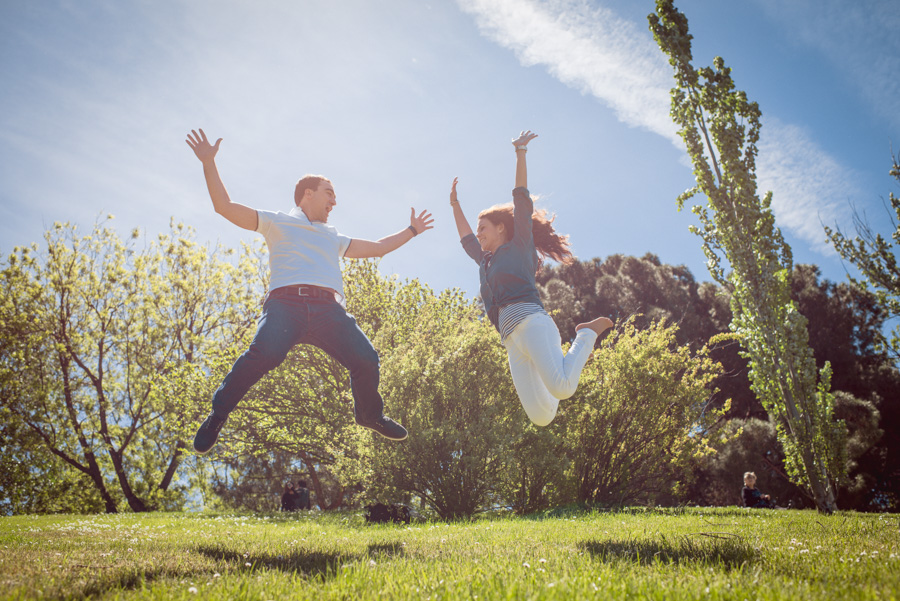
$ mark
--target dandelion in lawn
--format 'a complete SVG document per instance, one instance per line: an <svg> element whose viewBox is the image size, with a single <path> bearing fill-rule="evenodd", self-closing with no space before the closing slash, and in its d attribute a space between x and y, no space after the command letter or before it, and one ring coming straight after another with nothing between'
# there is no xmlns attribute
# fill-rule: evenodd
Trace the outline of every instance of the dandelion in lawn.
<svg viewBox="0 0 900 601"><path fill-rule="evenodd" d="M531 567L529 563L527 562L523 562L523 567L527 569Z"/></svg>
<svg viewBox="0 0 900 601"><path fill-rule="evenodd" d="M252 564L250 562L246 562L245 565L247 567L252 567Z"/></svg>
<svg viewBox="0 0 900 601"><path fill-rule="evenodd" d="M192 594L196 594L198 591L198 589L197 588L192 586L193 587L188 588L188 592Z"/></svg>
<svg viewBox="0 0 900 601"><path fill-rule="evenodd" d="M544 558L540 558L539 561L541 563L546 563L547 560Z"/></svg>

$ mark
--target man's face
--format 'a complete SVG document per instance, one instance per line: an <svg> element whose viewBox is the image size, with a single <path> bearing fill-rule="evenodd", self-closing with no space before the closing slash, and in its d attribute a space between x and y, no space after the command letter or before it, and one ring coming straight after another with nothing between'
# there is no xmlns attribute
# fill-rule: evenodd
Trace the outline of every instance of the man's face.
<svg viewBox="0 0 900 601"><path fill-rule="evenodd" d="M336 204L336 197L333 186L329 181L322 181L315 191L308 190L304 193L304 197L301 201L300 206L311 222L317 222L326 223L328 219L329 214Z"/></svg>

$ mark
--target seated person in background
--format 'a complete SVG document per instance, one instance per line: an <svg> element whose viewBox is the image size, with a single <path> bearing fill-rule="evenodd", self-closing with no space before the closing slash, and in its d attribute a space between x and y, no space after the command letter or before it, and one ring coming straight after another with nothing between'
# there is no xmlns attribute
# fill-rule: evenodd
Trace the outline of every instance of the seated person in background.
<svg viewBox="0 0 900 601"><path fill-rule="evenodd" d="M285 485L283 493L281 497L281 511L294 511L297 500L297 493L296 493L292 482L288 481Z"/></svg>
<svg viewBox="0 0 900 601"><path fill-rule="evenodd" d="M310 493L305 480L299 480L295 489L296 498L295 499L295 509L304 510L311 510Z"/></svg>
<svg viewBox="0 0 900 601"><path fill-rule="evenodd" d="M758 508L775 508L775 502L771 499L770 495L762 494L755 486L757 478L754 472L746 472L743 477L745 485L742 490L742 498L745 507Z"/></svg>

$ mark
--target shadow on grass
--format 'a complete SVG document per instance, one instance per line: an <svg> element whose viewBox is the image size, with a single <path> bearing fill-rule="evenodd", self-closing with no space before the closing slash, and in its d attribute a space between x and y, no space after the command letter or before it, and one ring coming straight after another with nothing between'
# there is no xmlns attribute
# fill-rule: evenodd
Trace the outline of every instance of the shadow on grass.
<svg viewBox="0 0 900 601"><path fill-rule="evenodd" d="M233 565L237 571L250 571L258 569L276 569L286 572L301 574L308 576L321 576L326 579L334 576L343 564L361 559L358 555L325 553L314 551L297 550L289 553L276 555L264 553L252 553L242 554L235 551L219 547L209 546L202 546L197 551L201 554L212 559L226 562Z"/></svg>
<svg viewBox="0 0 900 601"><path fill-rule="evenodd" d="M718 534L699 534L694 538L684 536L662 541L645 540L605 541L584 541L579 545L592 555L604 561L624 561L644 565L649 565L655 562L682 564L687 565L694 564L722 566L726 568L734 568L754 561L758 555L755 549L740 537Z"/></svg>
<svg viewBox="0 0 900 601"><path fill-rule="evenodd" d="M368 546L368 555L374 558L375 557L380 556L383 558L388 558L402 556L405 554L405 547L400 543L389 543L387 544L373 544Z"/></svg>

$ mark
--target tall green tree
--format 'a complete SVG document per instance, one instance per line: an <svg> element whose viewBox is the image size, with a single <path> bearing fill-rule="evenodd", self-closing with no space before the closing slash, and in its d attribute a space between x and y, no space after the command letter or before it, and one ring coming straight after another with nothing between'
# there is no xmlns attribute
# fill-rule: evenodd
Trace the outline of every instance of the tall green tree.
<svg viewBox="0 0 900 601"><path fill-rule="evenodd" d="M713 67L695 69L692 64L691 41L686 17L674 7L672 0L657 0L655 13L648 17L654 37L675 71L676 86L672 90L672 114L692 161L697 185L677 198L679 208L698 192L705 195L709 204L692 208L701 225L692 229L702 238L711 276L731 292L732 329L740 338L744 354L750 364L750 385L777 426L789 474L811 491L819 510L828 514L836 509L835 482L844 477L846 428L834 418L834 399L830 391L830 370L828 366L818 373L808 342L807 323L790 297L792 254L775 223L769 192L761 200L757 192L755 168L761 113L757 103L748 101L746 93L736 90L729 70L721 57L715 57ZM725 261L732 271L726 273Z"/></svg>
<svg viewBox="0 0 900 601"><path fill-rule="evenodd" d="M223 250L206 248L193 241L191 230L174 224L171 233L138 248L139 232L124 242L108 223L98 223L88 235L79 235L74 225L57 224L45 234L46 249L15 248L0 272L5 293L0 304L0 385L3 407L41 441L41 448L90 481L108 513L118 511L122 502L133 511L181 506L184 484L175 476L184 456L184 420L195 421L199 408L183 395L184 387L172 380L180 365L190 364L200 371L206 370L205 351L239 337L253 324L246 308L258 302L257 282L221 257Z"/></svg>
<svg viewBox="0 0 900 601"><path fill-rule="evenodd" d="M891 236L892 242L887 240L873 229L866 220L854 214L857 235L852 241L838 228L825 227L825 231L829 239L842 258L850 262L858 268L861 274L861 278L850 277L851 282L864 289L871 288L879 302L892 317L900 317L900 265L898 265L898 247L900 247L900 200L892 191L889 195L889 202L894 215L888 214L895 229ZM894 327L889 336L882 336L880 341L885 348L890 350L896 357L900 357L900 325ZM900 154L896 157L892 157L892 166L888 173L900 183Z"/></svg>

